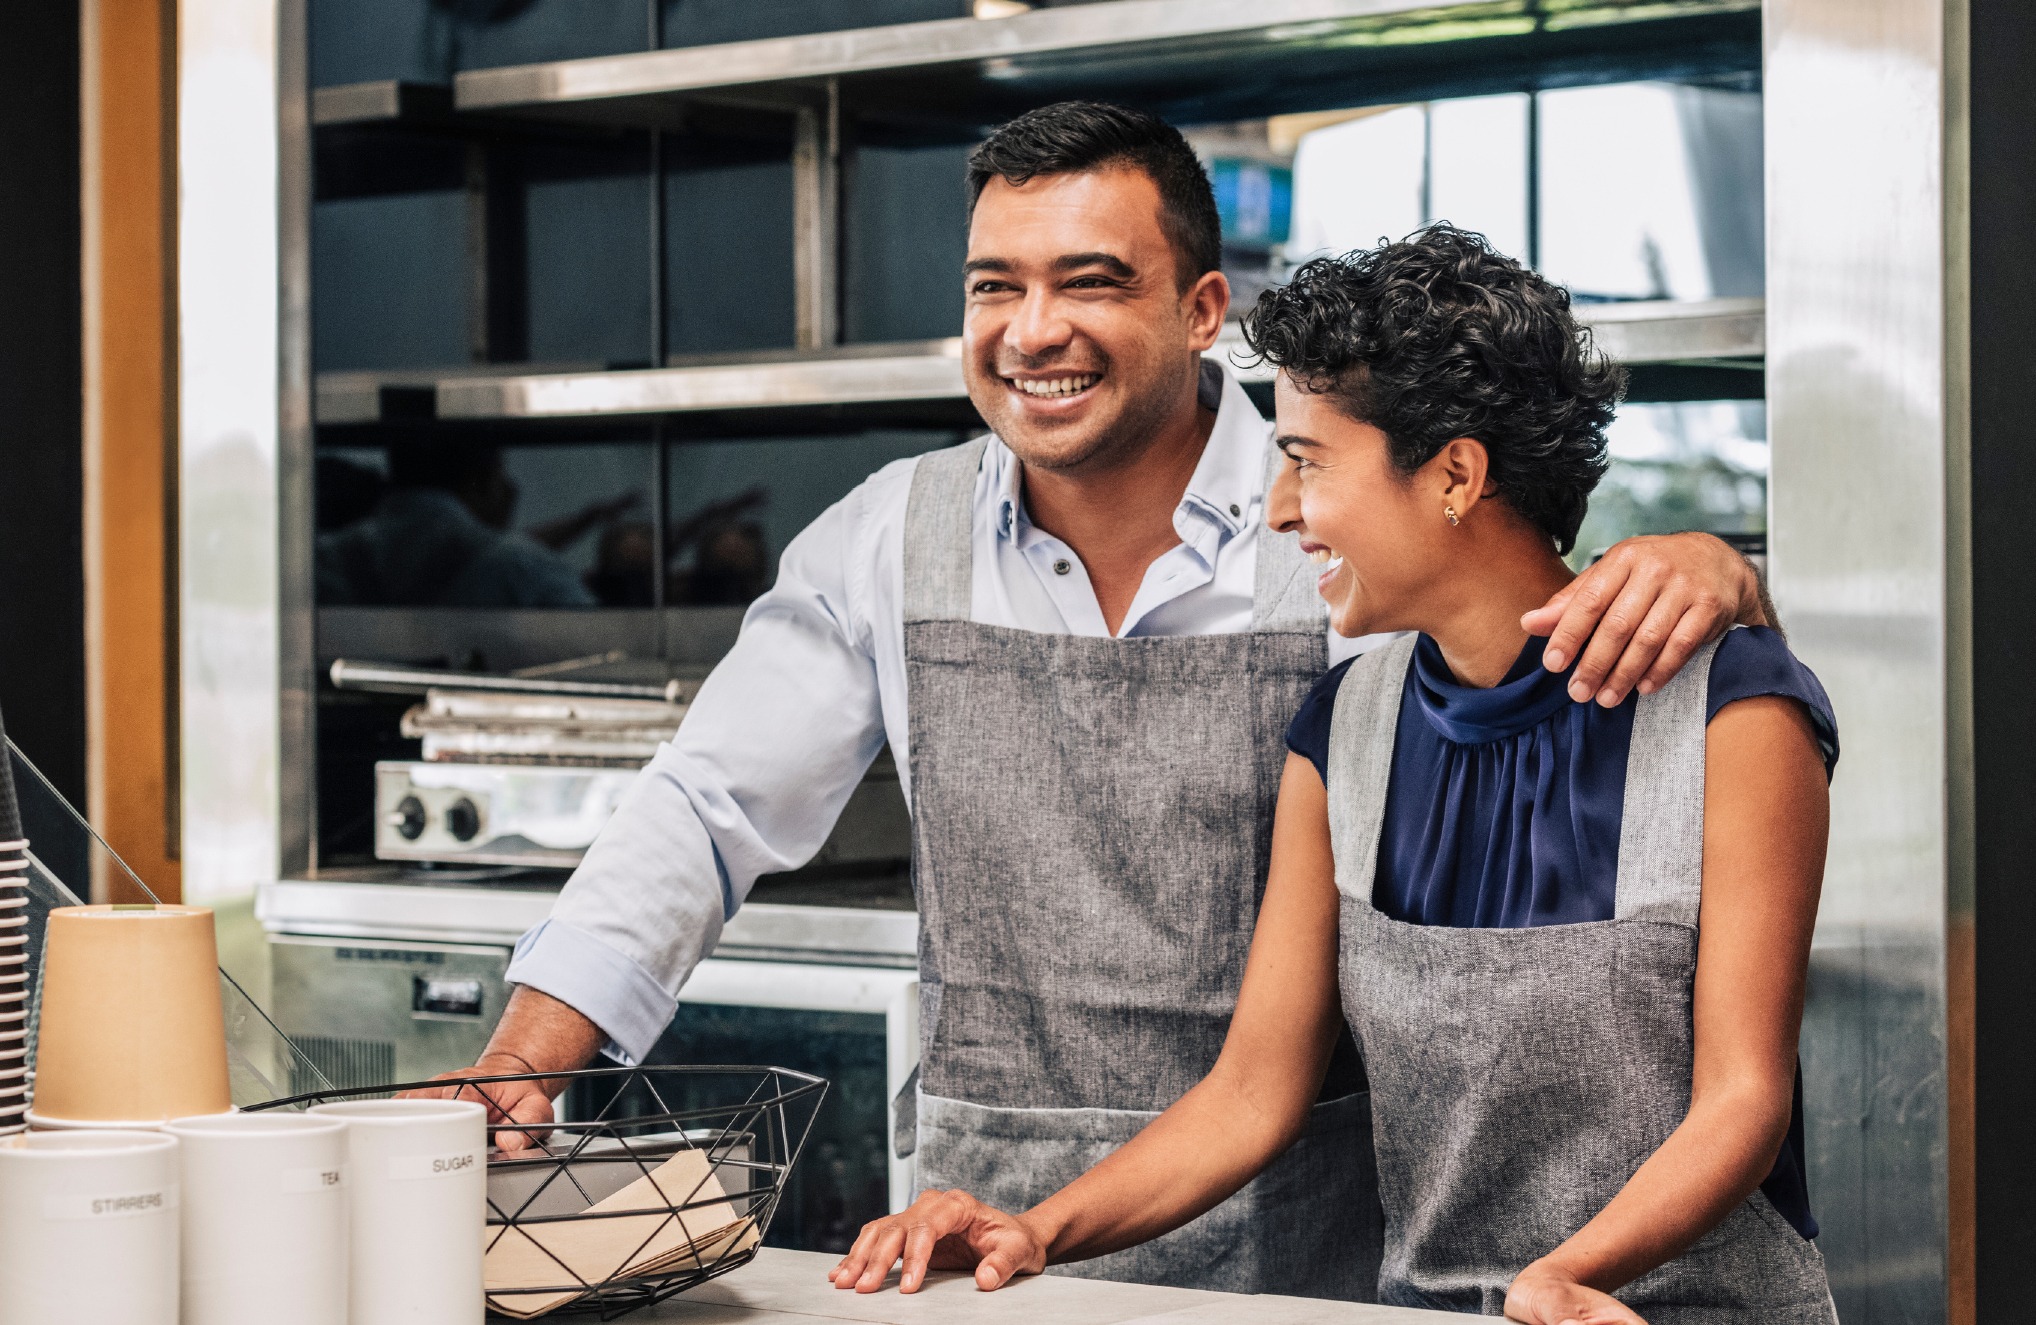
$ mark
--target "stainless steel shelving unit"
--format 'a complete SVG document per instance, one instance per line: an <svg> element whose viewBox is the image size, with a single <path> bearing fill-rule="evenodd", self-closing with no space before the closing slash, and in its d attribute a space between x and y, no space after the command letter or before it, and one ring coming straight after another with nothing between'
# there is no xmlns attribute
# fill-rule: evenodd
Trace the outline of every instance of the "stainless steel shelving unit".
<svg viewBox="0 0 2036 1325"><path fill-rule="evenodd" d="M1759 61L1760 0L1260 0L1113 0L984 20L962 18L466 71L448 86L385 81L321 88L312 93L309 118L314 129L416 128L479 139L512 131L683 129L704 117L763 111L788 118L793 179L796 345L811 352L839 344L843 136L871 125L969 141L988 125L1042 102L1089 95L1140 105L1183 123L1204 123L1286 112L1632 77L1729 72ZM555 383L497 391L477 385L446 398L456 417L553 417L561 404L518 408L515 399L570 400L583 389ZM607 382L591 394L636 400L631 413L690 408L651 402L750 387L700 375ZM839 380L861 402L877 370L862 364ZM931 378L902 368L908 399L923 399Z"/></svg>

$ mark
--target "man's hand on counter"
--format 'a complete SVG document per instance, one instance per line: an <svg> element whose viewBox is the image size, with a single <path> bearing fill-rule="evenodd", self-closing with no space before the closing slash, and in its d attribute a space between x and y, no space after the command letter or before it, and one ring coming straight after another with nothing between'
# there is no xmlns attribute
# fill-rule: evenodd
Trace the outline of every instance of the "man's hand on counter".
<svg viewBox="0 0 2036 1325"><path fill-rule="evenodd" d="M454 1098L480 1101L488 1107L488 1124L516 1129L491 1132L493 1144L506 1152L529 1148L543 1141L554 1118L553 1099L565 1085L563 1078L542 1076L526 1080L474 1083L474 1077L555 1073L574 1071L591 1061L606 1038L600 1028L570 1006L529 986L517 986L486 1048L473 1067L440 1074L431 1080L447 1084L403 1092L403 1098Z"/></svg>
<svg viewBox="0 0 2036 1325"><path fill-rule="evenodd" d="M850 1251L829 1276L835 1287L870 1294L882 1289L894 1264L903 1259L898 1291L912 1294L923 1286L928 1269L974 1269L977 1287L985 1292L999 1288L1017 1274L1039 1274L1045 1266L1045 1242L1021 1217L998 1210L961 1191L926 1191L906 1211L867 1223Z"/></svg>

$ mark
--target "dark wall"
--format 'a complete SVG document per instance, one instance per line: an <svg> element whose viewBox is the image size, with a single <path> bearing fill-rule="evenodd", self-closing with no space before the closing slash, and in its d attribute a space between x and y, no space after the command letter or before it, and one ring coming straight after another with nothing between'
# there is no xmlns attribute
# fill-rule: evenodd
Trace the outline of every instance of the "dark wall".
<svg viewBox="0 0 2036 1325"><path fill-rule="evenodd" d="M8 733L75 803L83 804L85 777L84 589L82 564L80 194L79 165L79 12L76 0L11 6L0 48L0 694Z"/></svg>
<svg viewBox="0 0 2036 1325"><path fill-rule="evenodd" d="M2028 1110L2036 1095L2036 992L2029 979L2036 936L2036 531L2030 512L2036 486L2036 251L2036 8L2024 0L1971 0L1972 404L1976 826L1976 1117L1978 1320L2009 1320L2027 1308L2027 1267L2036 1256L2036 1138Z"/></svg>

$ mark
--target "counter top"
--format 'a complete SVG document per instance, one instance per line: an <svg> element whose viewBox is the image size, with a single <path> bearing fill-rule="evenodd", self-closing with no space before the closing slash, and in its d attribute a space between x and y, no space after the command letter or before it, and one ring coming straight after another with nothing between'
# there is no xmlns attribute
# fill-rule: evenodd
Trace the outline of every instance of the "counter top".
<svg viewBox="0 0 2036 1325"><path fill-rule="evenodd" d="M902 1296L893 1287L864 1296L835 1288L824 1277L838 1256L764 1248L750 1265L626 1319L675 1325L813 1325L827 1321L850 1321L870 1325L1001 1325L1040 1325L1041 1321L1059 1325L1434 1325L1461 1317L1443 1313L1267 1295L1249 1296L1051 1276L1025 1277L994 1293L979 1293L969 1275L957 1272L934 1272L921 1292Z"/></svg>

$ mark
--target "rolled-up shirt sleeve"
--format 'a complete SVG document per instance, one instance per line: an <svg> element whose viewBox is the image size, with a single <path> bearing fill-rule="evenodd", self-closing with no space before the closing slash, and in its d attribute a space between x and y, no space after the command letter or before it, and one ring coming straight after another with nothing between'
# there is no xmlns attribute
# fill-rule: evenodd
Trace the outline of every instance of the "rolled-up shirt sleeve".
<svg viewBox="0 0 2036 1325"><path fill-rule="evenodd" d="M820 517L787 546L775 586L749 608L735 646L704 683L678 731L636 779L568 882L547 920L520 940L507 979L549 993L587 1016L610 1037L610 1054L639 1062L672 1018L680 988L761 874L797 868L816 853L886 738L883 709L869 626L849 600L867 576L866 484Z"/></svg>

